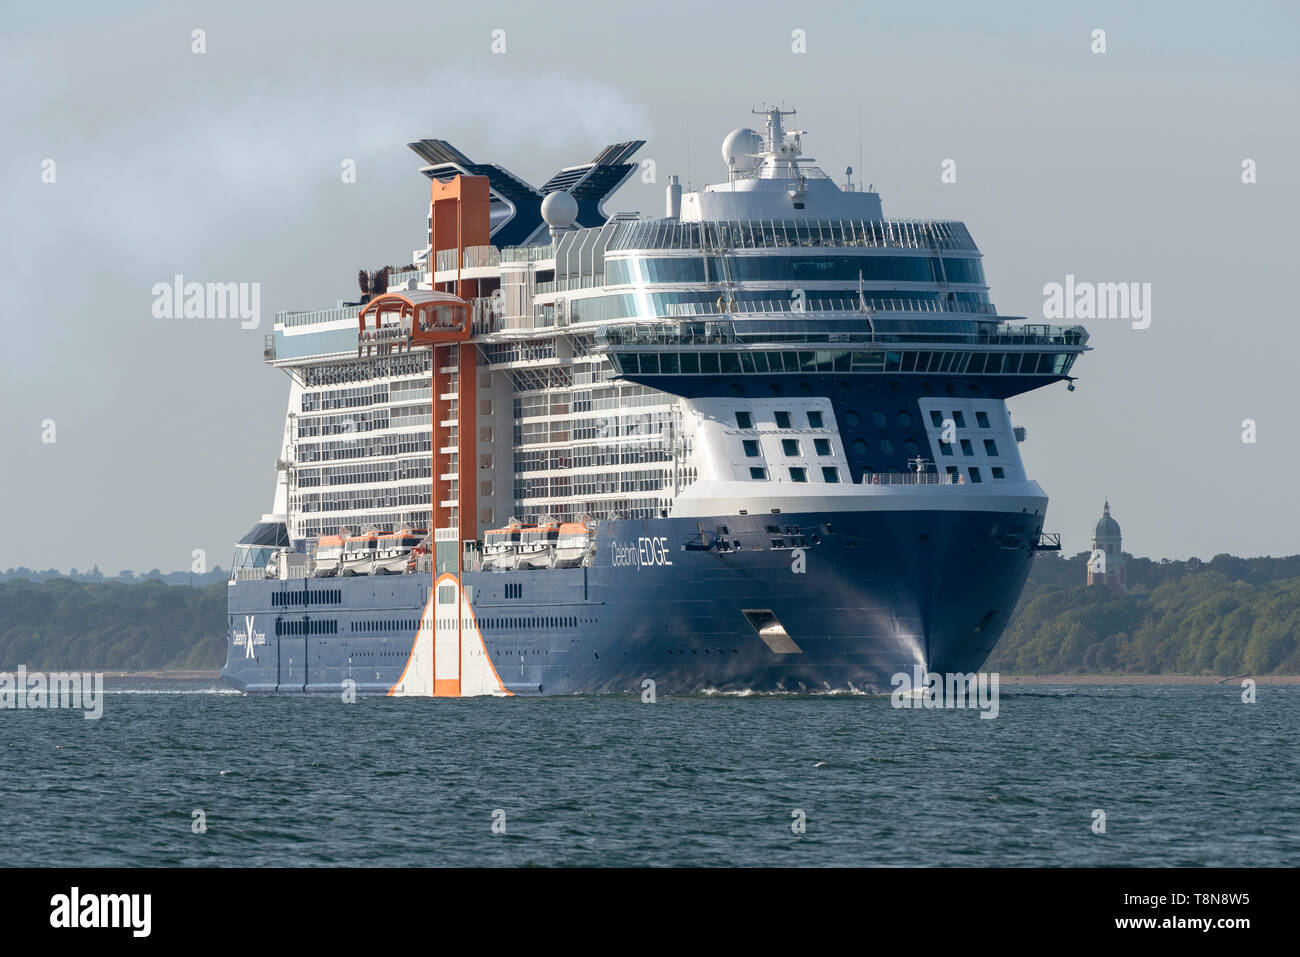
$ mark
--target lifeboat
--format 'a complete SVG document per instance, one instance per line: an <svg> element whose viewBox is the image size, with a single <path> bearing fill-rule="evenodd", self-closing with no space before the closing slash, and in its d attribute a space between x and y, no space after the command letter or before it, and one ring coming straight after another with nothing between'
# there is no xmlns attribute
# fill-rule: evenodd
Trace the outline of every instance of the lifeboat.
<svg viewBox="0 0 1300 957"><path fill-rule="evenodd" d="M428 536L427 530L419 529L402 529L398 531L377 535L373 559L372 574L403 574L407 572L412 560L412 553Z"/></svg>
<svg viewBox="0 0 1300 957"><path fill-rule="evenodd" d="M374 532L348 538L343 544L341 560L341 574L345 576L368 575L372 573L378 537Z"/></svg>
<svg viewBox="0 0 1300 957"><path fill-rule="evenodd" d="M314 558L310 574L311 577L333 577L337 575L340 569L344 540L341 534L331 536L322 536L318 539Z"/></svg>
<svg viewBox="0 0 1300 957"><path fill-rule="evenodd" d="M559 538L561 522L547 520L536 526L523 528L518 554L518 568L547 568L552 566L554 559L554 550Z"/></svg>
<svg viewBox="0 0 1300 957"><path fill-rule="evenodd" d="M560 525L554 553L554 567L577 567L581 565L594 548L596 530L594 522L585 519L577 522L567 522Z"/></svg>
<svg viewBox="0 0 1300 957"><path fill-rule="evenodd" d="M483 566L485 570L512 570L516 568L519 548L524 528L521 524L512 523L505 528L485 531L483 553Z"/></svg>

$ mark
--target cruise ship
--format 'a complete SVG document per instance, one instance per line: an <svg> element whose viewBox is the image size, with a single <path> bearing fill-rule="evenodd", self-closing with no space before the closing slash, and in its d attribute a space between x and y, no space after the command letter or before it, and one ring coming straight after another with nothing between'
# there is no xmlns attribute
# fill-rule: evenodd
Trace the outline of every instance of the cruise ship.
<svg viewBox="0 0 1300 957"><path fill-rule="evenodd" d="M428 244L403 265L359 272L360 292L332 308L278 313L263 358L290 378L273 506L236 545L229 595L227 682L246 692L440 696L738 692L888 692L897 672L973 673L983 665L1016 606L1036 551L1060 546L1044 529L1047 495L1026 473L1006 399L1066 379L1087 343L1084 329L1034 324L999 314L990 298L978 248L962 222L884 218L880 194L845 175L838 183L806 155L788 110L759 109L760 121L725 136L718 182L692 190L668 176L664 216L606 212L608 198L639 169L640 140L615 144L536 187L498 164L475 162L443 139L409 143L429 184Z"/></svg>

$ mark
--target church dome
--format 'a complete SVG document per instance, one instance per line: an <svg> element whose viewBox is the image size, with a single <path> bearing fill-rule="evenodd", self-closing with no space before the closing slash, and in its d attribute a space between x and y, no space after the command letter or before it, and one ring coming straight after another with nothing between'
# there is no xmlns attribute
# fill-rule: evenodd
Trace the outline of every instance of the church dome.
<svg viewBox="0 0 1300 957"><path fill-rule="evenodd" d="M1108 500L1105 504L1103 514L1096 524L1094 532L1094 538L1121 538L1121 532L1120 526L1110 513Z"/></svg>

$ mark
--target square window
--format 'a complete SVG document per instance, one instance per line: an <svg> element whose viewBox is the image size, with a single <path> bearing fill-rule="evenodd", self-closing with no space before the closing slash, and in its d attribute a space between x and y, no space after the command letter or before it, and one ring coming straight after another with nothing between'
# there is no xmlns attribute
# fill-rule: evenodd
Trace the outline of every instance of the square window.
<svg viewBox="0 0 1300 957"><path fill-rule="evenodd" d="M984 429L990 428L988 416L986 412L980 411L975 412L978 427Z"/></svg>
<svg viewBox="0 0 1300 957"><path fill-rule="evenodd" d="M977 467L971 467L967 469L972 483L980 483L982 480L979 468Z"/></svg>
<svg viewBox="0 0 1300 957"><path fill-rule="evenodd" d="M784 455L793 457L801 455L801 450L799 441L794 439L782 439L782 446Z"/></svg>
<svg viewBox="0 0 1300 957"><path fill-rule="evenodd" d="M995 441L991 439L985 439L983 442L986 454L990 456L997 456L998 453Z"/></svg>
<svg viewBox="0 0 1300 957"><path fill-rule="evenodd" d="M929 415L932 423L935 428L942 428L943 418L941 412L937 410L930 410Z"/></svg>
<svg viewBox="0 0 1300 957"><path fill-rule="evenodd" d="M761 457L761 452L758 440L743 440L743 446L746 457Z"/></svg>
<svg viewBox="0 0 1300 957"><path fill-rule="evenodd" d="M819 411L809 411L807 415L809 427L817 429L823 428L823 414Z"/></svg>
<svg viewBox="0 0 1300 957"><path fill-rule="evenodd" d="M963 454L967 456L973 455L973 449L970 440L965 439L961 439L960 443Z"/></svg>
<svg viewBox="0 0 1300 957"><path fill-rule="evenodd" d="M766 480L767 476L766 469L761 467L750 467L749 471L751 479L758 480Z"/></svg>
<svg viewBox="0 0 1300 957"><path fill-rule="evenodd" d="M947 474L951 476L957 476L959 473L959 469L955 466L950 465L946 467Z"/></svg>
<svg viewBox="0 0 1300 957"><path fill-rule="evenodd" d="M742 429L751 429L753 426L751 414L747 411L737 411L735 415L737 426Z"/></svg>
<svg viewBox="0 0 1300 957"><path fill-rule="evenodd" d="M952 444L950 443L941 441L939 444L940 454L946 456L950 456L953 454L952 449Z"/></svg>
<svg viewBox="0 0 1300 957"><path fill-rule="evenodd" d="M791 428L791 420L789 411L776 411L774 414L775 422L778 428L785 429Z"/></svg>
<svg viewBox="0 0 1300 957"><path fill-rule="evenodd" d="M827 456L832 454L829 440L819 438L814 440L816 454L823 456Z"/></svg>
<svg viewBox="0 0 1300 957"><path fill-rule="evenodd" d="M789 470L790 477L792 482L801 483L807 483L807 478L806 469L801 467L791 467Z"/></svg>
<svg viewBox="0 0 1300 957"><path fill-rule="evenodd" d="M822 467L822 474L824 482L833 483L839 483L840 479L838 469L839 468L831 466L832 467Z"/></svg>
<svg viewBox="0 0 1300 957"><path fill-rule="evenodd" d="M993 479L1003 479L1005 476L1003 467L994 466L991 471Z"/></svg>
<svg viewBox="0 0 1300 957"><path fill-rule="evenodd" d="M964 417L961 411L954 410L952 415L955 425L960 428L964 428L965 426Z"/></svg>

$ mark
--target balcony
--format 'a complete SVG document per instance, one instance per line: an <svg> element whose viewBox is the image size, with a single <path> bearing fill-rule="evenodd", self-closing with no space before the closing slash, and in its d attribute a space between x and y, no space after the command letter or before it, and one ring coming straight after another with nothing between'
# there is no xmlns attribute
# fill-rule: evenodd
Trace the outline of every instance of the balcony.
<svg viewBox="0 0 1300 957"><path fill-rule="evenodd" d="M553 259L555 255L555 249L552 243L521 246L504 247L500 253L500 261L507 263L528 263Z"/></svg>
<svg viewBox="0 0 1300 957"><path fill-rule="evenodd" d="M463 269L482 268L489 268L499 266L501 261L501 252L495 247L490 245L466 247L459 267ZM453 249L437 250L435 263L435 267L437 272L453 271L457 269L457 250Z"/></svg>

